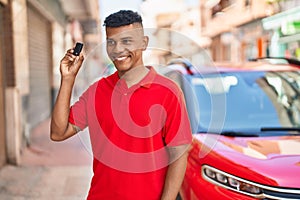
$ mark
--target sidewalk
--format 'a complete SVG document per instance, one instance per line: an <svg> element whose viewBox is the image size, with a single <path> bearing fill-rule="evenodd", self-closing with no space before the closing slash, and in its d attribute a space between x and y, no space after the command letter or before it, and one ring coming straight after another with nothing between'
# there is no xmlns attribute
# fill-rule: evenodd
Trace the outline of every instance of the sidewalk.
<svg viewBox="0 0 300 200"><path fill-rule="evenodd" d="M92 174L92 157L88 146L87 137L83 137L83 135L89 136L84 132L80 133L80 136L75 136L63 142L52 142L49 137L49 125L50 121L46 120L33 130L31 135L30 146L22 152L21 166L16 166L8 165L3 167L0 171L0 199L7 200L82 200L86 198Z"/></svg>

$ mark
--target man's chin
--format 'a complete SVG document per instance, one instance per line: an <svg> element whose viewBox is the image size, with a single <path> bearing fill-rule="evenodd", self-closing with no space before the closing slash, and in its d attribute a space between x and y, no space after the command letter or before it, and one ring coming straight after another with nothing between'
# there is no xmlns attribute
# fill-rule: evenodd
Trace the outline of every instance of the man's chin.
<svg viewBox="0 0 300 200"><path fill-rule="evenodd" d="M128 65L122 65L118 64L118 65L115 64L116 69L120 72L124 72L124 73L130 70L131 67Z"/></svg>

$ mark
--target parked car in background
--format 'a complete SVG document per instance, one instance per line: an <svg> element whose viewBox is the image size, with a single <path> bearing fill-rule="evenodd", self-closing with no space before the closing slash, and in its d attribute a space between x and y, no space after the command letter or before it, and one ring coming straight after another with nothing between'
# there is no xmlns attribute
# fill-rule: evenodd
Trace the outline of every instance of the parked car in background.
<svg viewBox="0 0 300 200"><path fill-rule="evenodd" d="M180 192L182 200L241 200L264 199L300 199L300 62L296 60L269 58L239 64L225 63L207 67L201 67L194 69L192 74L178 65L170 65L161 70L161 73L175 81L183 90L194 136L193 142L189 151L187 170Z"/></svg>

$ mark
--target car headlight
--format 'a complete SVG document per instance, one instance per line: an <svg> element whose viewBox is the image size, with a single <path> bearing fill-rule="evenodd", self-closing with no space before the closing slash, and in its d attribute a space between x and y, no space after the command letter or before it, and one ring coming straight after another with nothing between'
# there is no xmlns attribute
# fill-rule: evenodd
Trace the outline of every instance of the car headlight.
<svg viewBox="0 0 300 200"><path fill-rule="evenodd" d="M263 193L262 189L249 181L246 180L232 175L212 167L207 165L203 165L202 168L202 176L208 181L214 184L222 187L225 188L236 191L236 192L240 193L257 198L261 198Z"/></svg>
<svg viewBox="0 0 300 200"><path fill-rule="evenodd" d="M226 176L222 174L218 173L216 173L216 180L221 183L226 184L227 184L228 180Z"/></svg>
<svg viewBox="0 0 300 200"><path fill-rule="evenodd" d="M289 188L274 186L265 185L247 180L233 175L207 165L203 165L201 170L202 176L204 179L213 184L233 191L259 199L275 199L273 200L292 199L290 200L300 199L300 188Z"/></svg>

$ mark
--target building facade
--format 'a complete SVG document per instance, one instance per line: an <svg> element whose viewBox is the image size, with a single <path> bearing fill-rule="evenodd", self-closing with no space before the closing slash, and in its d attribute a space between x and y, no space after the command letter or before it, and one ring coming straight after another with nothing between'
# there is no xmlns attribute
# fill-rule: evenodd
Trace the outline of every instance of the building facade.
<svg viewBox="0 0 300 200"><path fill-rule="evenodd" d="M86 0L82 1L78 0L71 1L65 0L0 0L0 42L1 46L0 51L0 111L0 151L0 166L8 162L14 164L19 164L22 150L26 145L30 145L30 131L41 122L49 118L59 84L59 63L61 58L64 54L66 49L72 48L75 42L79 41L89 44L85 50L89 50L91 45L95 45L102 39L97 27L99 23L99 8L97 0ZM95 35L87 38L98 38L87 40L86 35Z"/></svg>
<svg viewBox="0 0 300 200"><path fill-rule="evenodd" d="M214 61L230 61L237 62L246 60L250 58L266 56L266 51L269 38L269 32L264 30L262 26L261 19L262 19L277 11L276 8L270 5L268 1L263 0L222 0L218 1L208 0L202 2L201 9L203 21L201 35L212 38L212 43L210 47L211 54Z"/></svg>
<svg viewBox="0 0 300 200"><path fill-rule="evenodd" d="M222 0L218 1L212 0L202 1L201 5L202 29L201 35L212 38L212 42L210 50L213 60L218 61L231 61L236 62L245 61L251 58L270 56L279 56L300 57L299 36L299 12L300 0L283 0L279 1L263 0Z"/></svg>
<svg viewBox="0 0 300 200"><path fill-rule="evenodd" d="M300 60L300 0L294 1L284 2L287 4L282 4L281 8L281 12L266 18L262 20L263 27L265 30L270 32L269 51L270 56L285 57L295 58Z"/></svg>
<svg viewBox="0 0 300 200"><path fill-rule="evenodd" d="M158 0L145 0L143 6L143 14L154 21L153 26L158 29L155 33L157 42L165 51L158 52L157 56L160 63L164 63L172 57L180 55L190 60L197 65L204 64L198 60L207 59L208 55L212 61L226 61L239 62L248 60L252 58L271 56L283 56L292 57L300 59L300 46L299 42L300 26L300 0L186 0L166 1L162 2ZM178 36L184 41L180 44ZM189 41L182 39L184 37L189 38Z"/></svg>
<svg viewBox="0 0 300 200"><path fill-rule="evenodd" d="M5 139L6 141L5 122L5 114L4 112L0 112L1 113L0 116L0 166L1 166L5 163L6 163L7 156L6 155L6 144ZM3 65L4 63L2 62L4 58L3 59L4 52L3 54L4 48L2 48L4 44L4 41L2 37L0 39L0 85L0 110L3 111L4 111L5 107L4 106L4 90L3 69ZM7 1L5 0L1 0L0 3L0 32L3 33L4 31L4 23L3 21L4 7L7 3Z"/></svg>
<svg viewBox="0 0 300 200"><path fill-rule="evenodd" d="M150 45L152 40L155 41L154 45L157 50L151 58L152 60L156 57L160 66L166 64L174 58L183 58L188 60L195 65L201 65L210 61L207 54L206 49L211 43L211 39L208 37L203 37L201 34L201 29L202 25L200 8L201 0L169 0L163 1L155 0L143 1L142 10L146 21L153 21L149 26L154 27L153 38L150 38Z"/></svg>

